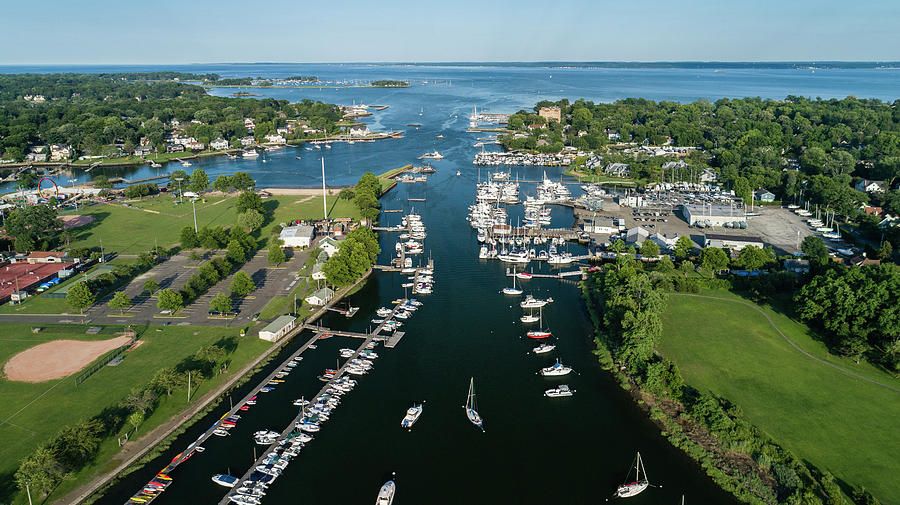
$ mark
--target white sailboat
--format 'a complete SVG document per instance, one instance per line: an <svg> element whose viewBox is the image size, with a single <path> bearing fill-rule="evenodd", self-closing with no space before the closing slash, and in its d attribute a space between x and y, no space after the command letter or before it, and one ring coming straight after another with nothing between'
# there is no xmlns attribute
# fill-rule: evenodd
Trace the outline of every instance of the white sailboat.
<svg viewBox="0 0 900 505"><path fill-rule="evenodd" d="M502 293L506 295L520 295L524 292L522 290L516 287L516 278L517 277L513 276L513 287L503 287Z"/></svg>
<svg viewBox="0 0 900 505"><path fill-rule="evenodd" d="M635 467L636 473L635 481L627 482L621 485L617 488L616 495L618 497L633 497L645 490L650 485L646 475L639 451L636 457Z"/></svg>
<svg viewBox="0 0 900 505"><path fill-rule="evenodd" d="M470 386L468 392L465 408L467 417L472 424L480 428L484 431L483 426L483 421L481 417L477 412L475 408L474 379L475 378L470 378Z"/></svg>

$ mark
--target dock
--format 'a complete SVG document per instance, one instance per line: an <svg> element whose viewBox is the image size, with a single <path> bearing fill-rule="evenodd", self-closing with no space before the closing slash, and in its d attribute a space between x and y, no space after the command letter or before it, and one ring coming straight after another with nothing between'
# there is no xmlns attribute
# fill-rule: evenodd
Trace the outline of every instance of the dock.
<svg viewBox="0 0 900 505"><path fill-rule="evenodd" d="M580 269L571 271L561 272L553 274L529 273L532 278L540 278L563 279L570 277L583 276L583 269ZM520 273L521 272L516 272L507 268L506 271L506 277L514 277L516 273Z"/></svg>

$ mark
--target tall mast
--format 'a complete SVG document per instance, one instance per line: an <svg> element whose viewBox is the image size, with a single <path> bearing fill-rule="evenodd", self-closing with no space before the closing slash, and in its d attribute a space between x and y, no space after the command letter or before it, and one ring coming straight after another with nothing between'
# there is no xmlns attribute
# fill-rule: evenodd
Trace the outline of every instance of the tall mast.
<svg viewBox="0 0 900 505"><path fill-rule="evenodd" d="M321 160L322 176L323 201L323 219L327 219L327 201L326 203L327 198L325 180L325 179L324 155Z"/></svg>

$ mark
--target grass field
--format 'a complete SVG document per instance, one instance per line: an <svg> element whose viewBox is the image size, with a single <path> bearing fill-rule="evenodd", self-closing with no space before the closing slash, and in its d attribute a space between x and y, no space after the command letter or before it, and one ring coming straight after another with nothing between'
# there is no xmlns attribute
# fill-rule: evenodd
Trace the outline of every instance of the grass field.
<svg viewBox="0 0 900 505"><path fill-rule="evenodd" d="M76 388L72 377L35 384L0 380L0 502L6 503L13 485L10 480L21 459L65 425L97 415L106 407L115 405L134 388L146 385L159 368L174 366L203 346L215 343L225 337L236 337L237 347L229 356L232 361L229 369L236 370L257 356L270 344L253 337L238 338L239 329L169 326L141 328L143 345L125 354L125 358L117 367L104 367ZM49 326L37 334L32 334L30 324L5 324L0 341L0 362L4 363L13 355L37 344L62 338L81 340L101 340L111 338L120 327L106 327L98 335L86 335L84 326ZM114 437L104 441L96 464L83 469L71 479L64 482L51 498L58 498L110 463L110 458L120 450ZM187 406L186 391L182 390L169 398L163 396L157 409L148 417L135 436L140 436L162 423ZM229 377L223 375L211 380L203 381L191 396L194 401ZM23 495L19 494L13 503L27 503Z"/></svg>
<svg viewBox="0 0 900 505"><path fill-rule="evenodd" d="M780 336L762 314L747 306L736 302L744 300L726 291L712 291L702 294L726 300L674 295L669 297L660 352L677 363L688 384L711 391L738 404L748 419L802 459L807 460L850 484L863 485L886 503L900 502L900 460L897 456L899 430L896 423L900 416L900 393L851 376L802 354ZM782 332L808 353L853 372L895 387L900 387L900 381L865 363L859 364L831 355L807 327L768 307L761 307Z"/></svg>
<svg viewBox="0 0 900 505"><path fill-rule="evenodd" d="M99 247L101 240L105 252L115 252L121 254L137 254L149 250L157 244L166 248L177 245L182 227L194 225L192 205L187 200L181 205L170 195L163 194L129 203L130 207L100 204L81 208L77 211L70 211L65 214L80 214L93 216L96 221L72 231L76 238L71 242L71 247ZM305 219L320 218L322 213L322 199L318 196L274 196L263 200L264 206L271 214L258 236L262 239L260 245L265 248L267 239L279 228L279 224L294 219ZM229 226L236 222L236 197L214 197L196 203L197 226ZM351 201L329 198L329 217L359 217L358 211Z"/></svg>

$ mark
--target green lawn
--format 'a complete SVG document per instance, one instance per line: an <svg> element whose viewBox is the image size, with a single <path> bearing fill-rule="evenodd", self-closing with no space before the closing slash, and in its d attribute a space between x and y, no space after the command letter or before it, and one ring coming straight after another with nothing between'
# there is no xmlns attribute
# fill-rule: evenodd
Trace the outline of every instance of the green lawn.
<svg viewBox="0 0 900 505"><path fill-rule="evenodd" d="M76 388L73 377L33 384L0 380L0 491L10 486L9 481L20 460L64 425L94 416L106 407L115 405L134 388L145 385L158 369L175 365L202 346L212 344L225 337L236 337L237 346L231 355L230 370L237 370L258 355L271 344L254 337L237 337L240 329L170 326L166 327L142 327L141 346L125 354L125 358L117 367L104 367ZM0 362L4 362L13 355L37 344L58 339L97 340L112 338L122 326L107 326L97 335L86 335L84 326L48 326L38 334L31 334L31 324L4 324L4 331L0 339ZM95 473L110 464L110 458L119 451L114 437L105 441L96 463L79 472L74 480L66 480L50 498L59 498ZM144 434L187 406L186 391L182 390L169 398L163 397L158 407L140 428L137 436ZM226 374L211 380L202 381L191 397L195 400L231 376ZM14 503L27 503L25 497L19 493ZM5 503L7 498L0 496L0 501Z"/></svg>
<svg viewBox="0 0 900 505"><path fill-rule="evenodd" d="M77 211L70 211L65 214L82 214L94 216L95 222L71 231L75 236L71 247L97 247L102 243L105 252L115 252L121 254L136 254L151 249L156 244L165 247L177 246L180 231L184 226L194 226L193 210L190 201L179 205L171 195L163 194L129 203L130 207L100 204L81 208ZM267 239L278 227L280 223L295 219L311 219L320 218L322 214L322 200L320 196L274 196L263 200L265 208L272 213L259 235L263 248ZM197 226L229 226L236 222L235 197L213 197L196 203ZM358 211L352 202L331 197L328 201L329 217L359 217Z"/></svg>
<svg viewBox="0 0 900 505"><path fill-rule="evenodd" d="M312 312L309 306L304 304L303 298L315 290L315 283L309 279L300 279L290 295L284 296L275 296L268 302L260 312L259 318L265 320L270 320L290 311L293 309L294 297L296 296L299 315L303 318Z"/></svg>
<svg viewBox="0 0 900 505"><path fill-rule="evenodd" d="M900 393L850 376L804 355L789 345L760 313L745 305L726 300L713 300L675 294L669 297L660 352L677 363L688 384L712 391L740 405L749 420L798 456L854 485L863 485L886 503L900 502L900 461L897 457L897 421L900 417ZM761 307L785 335L810 354L851 371L895 387L900 387L900 381L867 364L856 364L829 354L822 343L814 339L810 329L767 307ZM714 291L703 294L732 300L743 300L726 291Z"/></svg>

